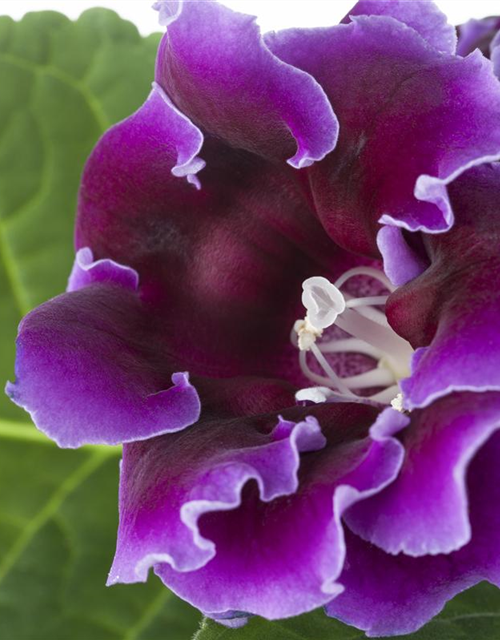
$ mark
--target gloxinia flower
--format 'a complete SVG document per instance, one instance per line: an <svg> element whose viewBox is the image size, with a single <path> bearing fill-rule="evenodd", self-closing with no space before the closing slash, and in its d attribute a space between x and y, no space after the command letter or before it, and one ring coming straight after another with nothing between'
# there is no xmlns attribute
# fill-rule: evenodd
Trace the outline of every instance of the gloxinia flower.
<svg viewBox="0 0 500 640"><path fill-rule="evenodd" d="M500 273L497 209L500 192L500 152L500 87L489 61L479 52L457 56L455 31L431 2L361 1L338 26L260 35L254 19L212 2L156 3L167 31L160 46L152 93L140 110L104 134L87 163L80 191L76 232L77 253L67 292L33 311L20 324L15 382L7 385L10 398L30 412L35 424L63 447L123 443L118 544L108 584L146 581L151 567L172 590L210 616L230 626L242 625L250 614L283 619L325 605L327 613L376 635L411 633L437 613L451 596L484 578L500 585L498 510L500 393L497 281Z"/></svg>

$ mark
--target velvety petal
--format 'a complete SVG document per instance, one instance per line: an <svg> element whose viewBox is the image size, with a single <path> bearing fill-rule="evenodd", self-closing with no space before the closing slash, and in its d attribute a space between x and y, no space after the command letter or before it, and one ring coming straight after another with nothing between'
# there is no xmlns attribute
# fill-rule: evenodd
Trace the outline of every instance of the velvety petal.
<svg viewBox="0 0 500 640"><path fill-rule="evenodd" d="M305 167L322 158L334 148L338 134L338 123L328 100L319 84L307 74L278 60L266 47L253 17L234 12L228 8L215 2L180 2L175 0L165 7L165 13L170 8L171 17L158 54L156 78L178 107L204 130L223 139L232 146L257 153L267 158L286 159L295 168Z"/></svg>
<svg viewBox="0 0 500 640"><path fill-rule="evenodd" d="M360 0L348 13L341 22L348 24L353 16L366 15L371 16L375 15L388 16L393 18L416 30L428 43L440 51L451 54L455 53L457 45L457 37L455 28L447 22L446 16L436 5L432 0L393 0Z"/></svg>
<svg viewBox="0 0 500 640"><path fill-rule="evenodd" d="M318 80L329 97L340 122L340 136L336 149L321 162L307 170L319 217L332 238L350 250L377 255L375 239L379 223L395 225L412 231L421 230L434 233L446 231L453 223L454 217L446 186L469 167L500 157L500 87L489 62L478 52L465 59L441 53L426 43L416 31L387 16L357 16L352 23L325 29L297 29L266 35L266 41L273 52L285 61L305 70Z"/></svg>
<svg viewBox="0 0 500 640"><path fill-rule="evenodd" d="M340 581L345 588L342 593L326 607L329 614L366 631L368 636L380 636L406 634L417 630L439 612L447 601L458 593L483 580L487 580L500 587L500 558L498 551L500 544L500 517L498 506L500 499L500 433L492 436L475 456L467 476L467 481L470 498L470 515L472 526L472 538L469 544L454 553L414 558L401 554L396 556L387 554L377 547L346 531L347 559Z"/></svg>
<svg viewBox="0 0 500 640"><path fill-rule="evenodd" d="M180 177L186 177L189 183L193 184L196 188L200 188L200 182L196 175L205 166L205 162L197 156L201 149L203 142L203 136L199 129L193 125L187 117L177 109L160 85L154 82L152 90L147 100L139 110L129 118L129 123L134 123L137 134L145 137L149 135L155 136L155 140L149 143L161 147L164 154L164 168L172 162L173 166L168 166L173 176ZM128 153L124 140L124 147L121 153ZM136 175L135 182L140 182L140 175Z"/></svg>
<svg viewBox="0 0 500 640"><path fill-rule="evenodd" d="M459 55L466 56L477 48L485 55L489 58L490 50L490 44L500 28L500 17L489 17L482 19L471 19L466 23L458 27L459 39L458 37L457 52Z"/></svg>
<svg viewBox="0 0 500 640"><path fill-rule="evenodd" d="M82 248L77 252L73 268L69 278L67 290L69 292L81 289L92 284L103 283L116 284L124 288L134 291L138 289L139 283L139 277L137 272L129 267L108 259L94 260L91 249L87 248Z"/></svg>
<svg viewBox="0 0 500 640"><path fill-rule="evenodd" d="M177 431L197 421L200 409L198 395L185 373L173 373L175 368L162 344L156 321L147 312L135 293L128 288L107 283L87 285L83 289L62 295L40 306L25 317L20 326L17 344L16 383L8 383L6 391L14 402L29 412L36 426L63 447L77 447L83 444L115 444L147 438L167 432Z"/></svg>
<svg viewBox="0 0 500 640"><path fill-rule="evenodd" d="M367 438L368 427L377 414L373 407L341 404L285 411L276 425L276 415L267 414L250 417L201 420L193 429L125 447L121 472L120 523L117 552L110 576L110 583L145 581L149 567L155 564L155 571L172 590L204 611L217 618L239 611L276 618L297 614L325 603L340 590L336 578L341 570L345 550L340 519L344 510L359 500L376 492L394 479L402 460L402 446L391 436L405 425L400 413L391 425L375 425Z"/></svg>
<svg viewBox="0 0 500 640"><path fill-rule="evenodd" d="M495 394L470 394L453 394L436 402L426 409L412 412L410 426L403 431L401 439L405 449L405 461L397 479L381 493L357 505L346 514L346 521L355 533L391 554L404 553L411 556L446 553L459 549L470 541L469 507L466 484L466 475L469 464L480 448L500 426L500 398ZM381 417L393 411L389 408Z"/></svg>
<svg viewBox="0 0 500 640"><path fill-rule="evenodd" d="M346 544L347 548L346 567L340 579L345 591L327 605L326 610L327 614L366 632L367 637L396 636L412 633L424 625L441 611L446 602L457 594L480 581L477 575L466 573L460 563L456 567L451 556L428 556L421 558L413 558L404 555L392 556L351 533L346 532Z"/></svg>
<svg viewBox="0 0 500 640"><path fill-rule="evenodd" d="M80 193L76 236L78 247L90 247L97 259L110 259L130 266L140 274L140 294L162 321L170 352L193 374L212 376L258 375L296 380L298 369L296 348L289 342L293 323L305 313L301 301L302 281L320 273L333 280L345 270L360 263L360 257L348 255L333 244L312 212L307 187L300 182L305 176L284 164L279 166L242 150L232 150L213 138L206 138L202 153L208 164L201 174L203 187L200 191L171 175L177 161L176 143L163 101L155 97L130 118L108 131L101 140L87 163Z"/></svg>
<svg viewBox="0 0 500 640"><path fill-rule="evenodd" d="M500 195L500 165L492 165L467 172L450 187L451 200L457 215L456 225L448 234L427 238L426 243L431 265L422 275L398 290L387 301L387 314L393 328L417 348L413 359L411 377L401 382L407 408L423 407L452 391L480 391L500 389L500 371L498 364L500 353L500 334L498 330L498 319L500 312L500 299L492 285L500 280L500 236L498 223Z"/></svg>

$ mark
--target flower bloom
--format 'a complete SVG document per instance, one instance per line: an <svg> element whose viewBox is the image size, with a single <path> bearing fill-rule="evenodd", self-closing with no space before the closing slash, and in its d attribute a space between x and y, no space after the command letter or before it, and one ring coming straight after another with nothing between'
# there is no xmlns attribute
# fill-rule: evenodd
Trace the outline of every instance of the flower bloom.
<svg viewBox="0 0 500 640"><path fill-rule="evenodd" d="M210 616L235 627L254 613L274 620L318 608L375 636L412 632L434 616L454 594L484 579L500 585L500 511L500 437L499 300L495 285L500 277L498 210L500 192L500 87L489 61L479 51L457 56L455 31L431 2L360 1L339 26L317 29L295 29L261 36L253 19L212 2L161 1L156 4L167 30L160 45L152 93L140 110L104 134L87 163L80 190L76 231L77 256L66 293L33 310L20 324L15 381L6 388L12 399L30 412L36 425L62 447L123 443L118 541L108 584L145 581L152 567L169 588Z"/></svg>

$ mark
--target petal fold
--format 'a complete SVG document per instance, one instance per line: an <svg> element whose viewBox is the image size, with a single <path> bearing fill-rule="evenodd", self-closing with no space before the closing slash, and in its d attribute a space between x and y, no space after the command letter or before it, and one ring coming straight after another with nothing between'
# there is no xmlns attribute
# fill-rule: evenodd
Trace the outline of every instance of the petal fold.
<svg viewBox="0 0 500 640"><path fill-rule="evenodd" d="M404 236L403 230L396 226L390 226L388 225L381 228L377 235L377 246L383 258L383 265L385 273L394 286L398 287L403 285L412 280L423 273L428 266L428 259L409 245Z"/></svg>
<svg viewBox="0 0 500 640"><path fill-rule="evenodd" d="M403 553L409 556L446 554L465 546L471 538L466 477L470 462L482 446L500 426L500 402L497 394L470 394L454 394L435 403L426 409L412 412L407 419L410 423L400 436L405 449L405 459L397 479L381 493L357 505L346 514L346 521L353 532L391 554ZM388 415L389 409L381 417Z"/></svg>
<svg viewBox="0 0 500 640"><path fill-rule="evenodd" d="M113 152L117 160L135 155L136 165L141 161L141 145L147 140L150 147L157 149L162 158L162 167L167 181L167 171L176 177L186 177L187 181L197 188L200 188L200 182L196 175L205 166L205 162L198 156L203 144L203 134L172 102L160 85L154 81L150 95L143 105L123 123L119 123L107 131L101 140L112 140L114 147ZM143 177L137 170L134 175L130 176L136 189L143 191ZM106 162L106 157L100 153L102 146L99 142L93 153L95 163ZM119 197L119 192L115 192L114 197ZM85 173L83 179L83 189L85 184ZM131 158L130 163L134 162Z"/></svg>
<svg viewBox="0 0 500 640"><path fill-rule="evenodd" d="M411 409L427 406L437 399L455 391L475 391L500 390L500 370L497 365L500 354L500 335L498 331L498 319L500 312L500 300L494 289L496 282L500 281L500 235L498 229L500 186L500 165L494 164L469 171L458 179L450 188L451 200L457 216L455 227L447 234L426 238L426 245L431 265L424 273L396 291L389 299L387 305L388 318L393 328L417 349L413 357L411 376L400 383L406 408Z"/></svg>
<svg viewBox="0 0 500 640"><path fill-rule="evenodd" d="M462 591L484 580L500 586L500 561L498 551L500 543L500 519L498 505L500 498L500 477L498 461L500 453L500 434L495 432L476 454L467 473L468 492L470 496L470 517L472 528L471 541L464 547L452 553L414 558L404 554L390 555L346 530L347 556L345 567L340 580L346 589L327 606L327 613L366 632L369 637L400 635L415 632L441 611L446 602ZM499 403L498 394L485 394L485 404Z"/></svg>
<svg viewBox="0 0 500 640"><path fill-rule="evenodd" d="M444 232L452 226L454 217L446 186L470 167L500 158L500 87L489 62L478 52L466 58L441 53L427 43L415 30L388 16L356 16L351 23L325 29L295 29L267 35L266 42L273 52L286 62L306 71L315 77L328 95L340 123L340 136L336 149L321 162L307 170L318 214L325 228L333 239L345 248L365 254L378 255L375 239L380 223L398 226L411 231Z"/></svg>
<svg viewBox="0 0 500 640"><path fill-rule="evenodd" d="M345 549L341 520L343 512L354 503L376 493L394 479L402 461L402 447L392 435L402 427L399 423L387 429L374 428L368 438L368 428L377 413L373 408L358 405L287 409L278 421L270 414L243 418L209 419L184 432L126 446L121 472L120 525L117 551L109 583L144 581L151 565L169 588L214 618L229 618L236 611L265 616L270 619L295 615L326 603L342 589L336 580L342 568Z"/></svg>
<svg viewBox="0 0 500 640"><path fill-rule="evenodd" d="M139 274L133 269L109 259L94 260L92 249L85 247L77 251L74 264L68 282L67 291L69 292L78 290L95 283L103 283L116 284L124 288L134 291L138 289L139 285Z"/></svg>
<svg viewBox="0 0 500 640"><path fill-rule="evenodd" d="M244 149L271 159L288 159L289 164L296 168L306 167L321 159L335 147L338 134L338 123L328 100L319 84L308 74L282 62L269 51L262 39L254 18L235 12L215 2L183 2L164 3L164 22L168 22L167 31L160 46L157 62L156 79L179 108L205 131L222 139L231 146Z"/></svg>

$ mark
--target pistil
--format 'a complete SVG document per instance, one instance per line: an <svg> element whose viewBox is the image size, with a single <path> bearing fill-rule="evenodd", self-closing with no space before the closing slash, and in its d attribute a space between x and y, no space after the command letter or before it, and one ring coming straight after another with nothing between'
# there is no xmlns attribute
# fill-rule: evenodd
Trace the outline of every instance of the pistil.
<svg viewBox="0 0 500 640"><path fill-rule="evenodd" d="M296 321L291 339L299 349L299 364L304 375L317 386L300 390L297 394L297 400L309 400L315 402L334 401L369 401L396 406L395 398L401 393L397 381L409 374L409 363L413 350L409 343L396 334L390 326L381 308L387 300L388 295L373 295L357 298L340 291L346 282L356 276L366 276L378 280L390 293L395 289L383 273L370 267L357 267L346 272L333 284L324 277L308 278L303 284L302 301L307 311L304 319ZM342 353L356 353L371 357L376 363L372 369L353 376L341 377L329 362L327 356ZM320 340L325 330L334 324L352 337L326 340ZM310 368L308 360L309 353L315 359L322 373L317 373ZM369 396L362 395L363 390L377 388L382 390Z"/></svg>

